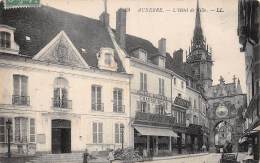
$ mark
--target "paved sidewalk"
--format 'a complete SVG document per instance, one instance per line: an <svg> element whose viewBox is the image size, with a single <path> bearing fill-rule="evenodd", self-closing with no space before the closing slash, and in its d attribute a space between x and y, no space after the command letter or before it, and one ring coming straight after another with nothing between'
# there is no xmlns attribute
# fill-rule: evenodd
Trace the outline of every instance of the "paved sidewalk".
<svg viewBox="0 0 260 163"><path fill-rule="evenodd" d="M188 154L178 155L172 156L158 157L153 157L153 161L165 160L178 159L185 158L190 157L188 158L193 157L197 157L207 155L210 153L198 153L196 154Z"/></svg>

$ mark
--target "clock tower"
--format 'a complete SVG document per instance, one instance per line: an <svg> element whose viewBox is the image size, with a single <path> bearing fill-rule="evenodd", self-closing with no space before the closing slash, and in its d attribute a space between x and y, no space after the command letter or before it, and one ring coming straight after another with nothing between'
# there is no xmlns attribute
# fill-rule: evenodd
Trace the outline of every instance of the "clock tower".
<svg viewBox="0 0 260 163"><path fill-rule="evenodd" d="M198 81L197 86L199 88L204 92L206 92L211 85L212 87L212 67L213 63L211 53L212 55L211 47L210 49L208 45L206 42L206 38L204 37L201 25L201 19L200 14L199 1L197 1L196 15L195 22L195 26L193 35L193 39L191 40L191 44L187 53L186 54L186 62L192 66L194 71L196 80Z"/></svg>

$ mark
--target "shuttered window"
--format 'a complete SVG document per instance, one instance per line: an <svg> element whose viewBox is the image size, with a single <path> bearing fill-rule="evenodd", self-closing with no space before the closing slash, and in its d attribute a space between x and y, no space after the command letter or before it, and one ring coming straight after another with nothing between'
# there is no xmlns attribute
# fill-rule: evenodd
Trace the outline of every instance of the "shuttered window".
<svg viewBox="0 0 260 163"><path fill-rule="evenodd" d="M92 110L99 111L103 111L103 106L101 102L101 86L93 85L92 84L91 94L92 98L91 96L92 100L91 98L92 104Z"/></svg>
<svg viewBox="0 0 260 163"><path fill-rule="evenodd" d="M8 140L8 136L7 123L6 125L7 121L10 121L11 122L10 129L10 140L12 143L13 139L13 127L12 118L2 117L0 117L0 142L7 142Z"/></svg>
<svg viewBox="0 0 260 163"><path fill-rule="evenodd" d="M164 95L164 79L159 78L159 93L160 95Z"/></svg>
<svg viewBox="0 0 260 163"><path fill-rule="evenodd" d="M5 127L5 118L1 117L0 118L0 142L5 142L5 134L6 136Z"/></svg>
<svg viewBox="0 0 260 163"><path fill-rule="evenodd" d="M97 124L97 122L93 122L93 143L103 143L103 123L98 122Z"/></svg>
<svg viewBox="0 0 260 163"><path fill-rule="evenodd" d="M150 111L150 103L142 101L137 101L137 110L141 111L139 112L149 113Z"/></svg>

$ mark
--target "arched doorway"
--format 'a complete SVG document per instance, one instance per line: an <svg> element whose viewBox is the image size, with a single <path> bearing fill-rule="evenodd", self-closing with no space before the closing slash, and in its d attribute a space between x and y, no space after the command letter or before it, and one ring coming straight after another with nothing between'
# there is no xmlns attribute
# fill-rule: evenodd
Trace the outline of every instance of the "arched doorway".
<svg viewBox="0 0 260 163"><path fill-rule="evenodd" d="M67 120L59 119L56 119L52 120L52 153L70 153L71 151L71 121Z"/></svg>
<svg viewBox="0 0 260 163"><path fill-rule="evenodd" d="M232 126L226 121L220 121L220 122L216 124L214 130L215 130L214 135L214 139L215 145L217 148L222 147L228 142L232 143Z"/></svg>

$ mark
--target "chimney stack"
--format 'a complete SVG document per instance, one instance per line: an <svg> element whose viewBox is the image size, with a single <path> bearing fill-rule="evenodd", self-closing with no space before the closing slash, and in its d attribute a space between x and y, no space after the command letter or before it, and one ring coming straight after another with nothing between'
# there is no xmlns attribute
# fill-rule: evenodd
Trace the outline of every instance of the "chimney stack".
<svg viewBox="0 0 260 163"><path fill-rule="evenodd" d="M173 53L173 61L175 65L182 65L183 63L183 50L181 49L178 50Z"/></svg>
<svg viewBox="0 0 260 163"><path fill-rule="evenodd" d="M117 11L116 16L116 36L117 40L119 43L121 47L121 48L125 48L125 44L126 30L126 9L121 8Z"/></svg>
<svg viewBox="0 0 260 163"><path fill-rule="evenodd" d="M99 20L101 21L104 26L108 27L109 25L109 14L107 12L107 0L104 0L104 12L99 16Z"/></svg>
<svg viewBox="0 0 260 163"><path fill-rule="evenodd" d="M166 56L166 39L165 38L161 38L158 42L158 47L160 55L165 56Z"/></svg>

